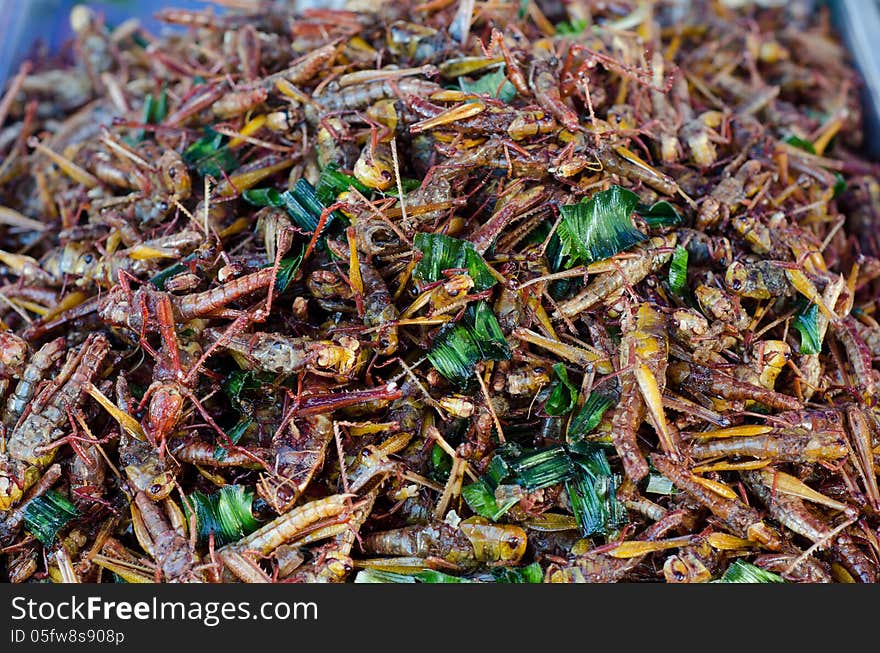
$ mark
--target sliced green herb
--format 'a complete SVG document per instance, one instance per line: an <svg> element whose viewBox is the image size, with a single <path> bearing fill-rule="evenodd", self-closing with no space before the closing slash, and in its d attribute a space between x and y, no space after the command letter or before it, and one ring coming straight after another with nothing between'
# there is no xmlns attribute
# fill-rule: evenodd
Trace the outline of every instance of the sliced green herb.
<svg viewBox="0 0 880 653"><path fill-rule="evenodd" d="M503 456L496 453L493 457L485 473L482 478L493 490L512 474L510 466Z"/></svg>
<svg viewBox="0 0 880 653"><path fill-rule="evenodd" d="M489 304L483 300L469 306L463 317L462 322L469 324L472 332L482 352L485 360L506 360L510 358L510 350L504 334Z"/></svg>
<svg viewBox="0 0 880 653"><path fill-rule="evenodd" d="M523 567L495 567L489 571L494 580L499 583L523 583L534 584L543 582L543 573L539 564L535 562Z"/></svg>
<svg viewBox="0 0 880 653"><path fill-rule="evenodd" d="M562 219L556 231L562 244L561 255L568 258L564 267L606 259L645 240L646 236L636 229L631 218L633 211L638 204L638 197L635 193L614 184L610 189L595 194L592 198L583 200L579 203L560 206Z"/></svg>
<svg viewBox="0 0 880 653"><path fill-rule="evenodd" d="M471 331L466 325L456 324L446 330L441 330L427 356L432 365L447 379L461 386L466 385L474 371L477 363L482 359L482 352Z"/></svg>
<svg viewBox="0 0 880 653"><path fill-rule="evenodd" d="M168 110L168 98L167 87L165 83L163 83L161 91L156 101L154 102L150 112L148 122L151 124L161 124L167 116Z"/></svg>
<svg viewBox="0 0 880 653"><path fill-rule="evenodd" d="M259 207L271 206L276 207L284 207L284 202L281 197L281 192L273 188L259 188L246 190L242 192L242 198L251 205Z"/></svg>
<svg viewBox="0 0 880 653"><path fill-rule="evenodd" d="M415 584L417 581L414 575L404 574L377 569L367 568L358 572L354 579L354 584L383 584L387 583L402 584Z"/></svg>
<svg viewBox="0 0 880 653"><path fill-rule="evenodd" d="M292 189L279 193L271 189L258 189L245 196L246 200L253 204L260 206L268 205L285 208L295 224L300 228L309 233L313 232L317 227L324 209L333 203L334 199L322 200L316 190L306 179L300 178ZM343 220L344 216L337 211L332 211L323 225L325 230L336 220Z"/></svg>
<svg viewBox="0 0 880 653"><path fill-rule="evenodd" d="M452 458L444 449L437 444L432 447L431 463L432 471L431 476L436 480L443 482L447 480L452 468Z"/></svg>
<svg viewBox="0 0 880 653"><path fill-rule="evenodd" d="M361 571L355 576L354 582L358 584L383 583L406 584L420 583L433 584L456 584L480 582L511 583L541 583L543 579L543 573L538 563L533 563L524 567L494 567L487 573L480 574L472 578L456 576L435 570L429 569L423 569L407 573L394 572L378 569L369 568Z"/></svg>
<svg viewBox="0 0 880 653"><path fill-rule="evenodd" d="M285 292L294 278L302 263L305 252L305 247L304 245L298 254L284 258L280 260L276 277L275 286L276 292L281 293Z"/></svg>
<svg viewBox="0 0 880 653"><path fill-rule="evenodd" d="M420 188L421 184L419 180L411 178L401 177L401 183L404 196L411 192ZM398 191L396 185L390 189L383 192L383 195L398 198L399 196Z"/></svg>
<svg viewBox="0 0 880 653"><path fill-rule="evenodd" d="M508 461L517 483L529 492L561 483L570 478L575 471L574 463L565 448L561 446L556 446L524 455Z"/></svg>
<svg viewBox="0 0 880 653"><path fill-rule="evenodd" d="M309 233L313 233L317 227L320 214L316 216L303 206L292 192L288 190L281 193L279 197L281 204L298 227Z"/></svg>
<svg viewBox="0 0 880 653"><path fill-rule="evenodd" d="M135 31L131 36L132 41L138 46L142 49L146 49L150 45L151 41L147 40L139 31Z"/></svg>
<svg viewBox="0 0 880 653"><path fill-rule="evenodd" d="M151 124L151 117L155 110L154 108L155 100L151 93L144 98L144 102L142 110L142 122L146 124ZM146 130L140 129L135 133L134 138L135 142L143 141L146 136Z"/></svg>
<svg viewBox="0 0 880 653"><path fill-rule="evenodd" d="M78 510L72 503L55 490L49 490L44 494L31 500L24 509L24 522L25 528L46 546L50 546L54 541L57 533L80 514Z"/></svg>
<svg viewBox="0 0 880 653"><path fill-rule="evenodd" d="M459 78L459 86L463 92L478 95L487 95L491 97L496 98L506 103L510 102L515 98L517 93L515 88L511 82L507 80L504 68L502 65L501 67L491 72L485 74L475 80L471 81L464 77Z"/></svg>
<svg viewBox="0 0 880 653"><path fill-rule="evenodd" d="M815 148L811 142L799 137L795 135L791 135L782 140L786 143L812 154L816 154Z"/></svg>
<svg viewBox="0 0 880 653"><path fill-rule="evenodd" d="M162 270L150 279L150 283L155 286L159 290L164 290L166 281L172 277L187 270L187 268L184 264L176 263Z"/></svg>
<svg viewBox="0 0 880 653"><path fill-rule="evenodd" d="M548 415L555 416L565 415L573 409L576 403L579 392L577 387L572 384L568 379L567 370L564 364L558 363L553 366L553 371L557 378L553 385L549 396L544 406L544 410Z"/></svg>
<svg viewBox="0 0 880 653"><path fill-rule="evenodd" d="M227 375L221 385L222 390L229 398L235 407L241 410L241 397L242 393L248 391L259 390L261 386L253 371L235 370Z"/></svg>
<svg viewBox="0 0 880 653"><path fill-rule="evenodd" d="M688 256L688 251L680 245L677 245L672 257L669 270L668 277L669 286L673 293L680 295L686 286L687 280Z"/></svg>
<svg viewBox="0 0 880 653"><path fill-rule="evenodd" d="M438 233L418 232L414 240L414 246L422 255L413 272L414 277L424 282L434 282L443 278L443 271L453 269L466 269L473 280L475 290L480 291L496 285L497 281L480 254L476 252L472 243Z"/></svg>
<svg viewBox="0 0 880 653"><path fill-rule="evenodd" d="M636 211L645 221L650 227L671 226L681 224L683 220L676 208L670 203L662 199L651 206L640 204L636 207Z"/></svg>
<svg viewBox="0 0 880 653"><path fill-rule="evenodd" d="M578 454L574 457L576 469L572 477L566 484L572 509L584 536L589 536L598 534L607 535L625 520L625 510L616 498L618 479L612 474L603 448L589 443L579 443Z"/></svg>
<svg viewBox="0 0 880 653"><path fill-rule="evenodd" d="M648 483L646 489L646 493L661 495L671 495L674 491L673 483L665 477L657 473L651 473L648 478Z"/></svg>
<svg viewBox="0 0 880 653"><path fill-rule="evenodd" d="M191 521L190 504L195 514L199 542L205 543L213 531L216 546L221 546L238 540L258 529L260 524L252 514L253 492L241 485L226 485L217 492L209 495L196 491L189 495L189 501L184 503L184 509L187 519Z"/></svg>
<svg viewBox="0 0 880 653"><path fill-rule="evenodd" d="M150 94L145 97L142 110L142 122L145 124L160 124L164 119L167 114L167 90L164 84L162 90L157 98ZM134 138L134 142L139 142L143 141L147 134L146 130L142 129L135 132Z"/></svg>
<svg viewBox="0 0 880 653"><path fill-rule="evenodd" d="M517 484L528 492L564 483L568 491L573 511L584 535L607 534L626 520L625 509L616 497L619 480L611 471L603 447L594 443L579 441L566 446L561 445L525 452L512 442L498 447L487 471L478 481L462 489L462 495L474 513L493 520L504 514L518 499L511 496L510 505L498 506L498 492L492 491L504 484Z"/></svg>
<svg viewBox="0 0 880 653"><path fill-rule="evenodd" d="M575 19L571 21L563 21L555 25L556 34L562 36L573 36L582 34L588 25L588 21L585 19Z"/></svg>
<svg viewBox="0 0 880 653"><path fill-rule="evenodd" d="M324 206L328 206L334 203L340 193L347 192L350 188L354 188L368 197L372 194L372 189L366 186L354 177L340 172L338 164L330 163L322 169L318 183L315 189L315 194Z"/></svg>
<svg viewBox="0 0 880 653"><path fill-rule="evenodd" d="M784 579L775 573L769 572L743 560L737 559L730 565L719 579L712 582L725 583L785 583Z"/></svg>
<svg viewBox="0 0 880 653"><path fill-rule="evenodd" d="M819 332L818 319L818 306L812 302L807 308L799 313L792 322L792 327L800 333L801 339L799 349L799 353L804 354L818 354L821 352L822 344Z"/></svg>
<svg viewBox="0 0 880 653"><path fill-rule="evenodd" d="M319 199L313 186L305 178L299 178L291 191L296 198L300 205L313 215L316 221L316 225L326 207L333 203L325 204ZM334 215L328 216L328 225Z"/></svg>
<svg viewBox="0 0 880 653"><path fill-rule="evenodd" d="M462 497L473 512L492 521L496 521L502 516L514 505L519 501L516 499L511 499L503 505L498 506L494 492L483 480L479 480L462 488L461 493Z"/></svg>
<svg viewBox="0 0 880 653"><path fill-rule="evenodd" d="M465 386L470 379L478 362L484 360L507 360L510 356L509 347L499 324L488 305L481 301L469 308L460 321L441 330L427 356L432 365L447 379L461 386Z"/></svg>
<svg viewBox="0 0 880 653"><path fill-rule="evenodd" d="M835 175L835 183L833 187L833 197L836 198L843 194L847 190L848 186L845 178L841 173L837 172Z"/></svg>
<svg viewBox="0 0 880 653"><path fill-rule="evenodd" d="M438 571L429 569L425 569L413 574L414 578L423 583L438 584L448 584L471 583L472 581L466 578L455 576Z"/></svg>
<svg viewBox="0 0 880 653"><path fill-rule="evenodd" d="M254 423L252 418L243 416L235 426L227 432L227 436L233 445L238 443L246 432L249 427ZM215 460L221 461L225 459L228 452L226 448L222 446L217 446L214 451L213 456Z"/></svg>
<svg viewBox="0 0 880 653"><path fill-rule="evenodd" d="M228 431L227 435L232 444L237 444L243 436L247 430L253 423L253 419L249 417L243 417L233 428Z"/></svg>
<svg viewBox="0 0 880 653"><path fill-rule="evenodd" d="M581 409L569 425L569 438L577 438L585 436L598 426L606 410L614 404L614 400L610 397L604 394L594 391L587 398Z"/></svg>
<svg viewBox="0 0 880 653"><path fill-rule="evenodd" d="M239 163L234 152L226 146L222 145L224 136L215 132L211 128L206 128L206 135L186 148L183 153L183 159L197 170L201 175L219 177L225 172L230 172L238 167Z"/></svg>

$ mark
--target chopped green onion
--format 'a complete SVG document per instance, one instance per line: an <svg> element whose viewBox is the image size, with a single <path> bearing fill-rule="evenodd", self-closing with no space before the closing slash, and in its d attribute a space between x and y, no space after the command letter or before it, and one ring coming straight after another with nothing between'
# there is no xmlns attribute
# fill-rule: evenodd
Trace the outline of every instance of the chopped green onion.
<svg viewBox="0 0 880 653"><path fill-rule="evenodd" d="M473 373L477 363L482 360L508 360L511 352L498 322L488 305L481 301L468 309L458 323L441 330L427 356L432 365L447 379L461 386L465 386Z"/></svg>
<svg viewBox="0 0 880 653"><path fill-rule="evenodd" d="M443 276L442 271L452 269L467 269L477 291L484 290L496 284L497 280L481 256L475 250L473 244L468 241L450 237L443 234L418 232L414 240L414 247L421 252L422 256L413 271L413 276L425 282L439 281Z"/></svg>
<svg viewBox="0 0 880 653"><path fill-rule="evenodd" d="M680 295L686 286L687 280L688 254L688 250L680 245L677 245L672 257L669 270L668 277L669 286L673 293Z"/></svg>
<svg viewBox="0 0 880 653"><path fill-rule="evenodd" d="M786 143L814 155L816 154L815 148L811 142L799 137L795 135L791 135L782 140Z"/></svg>
<svg viewBox="0 0 880 653"><path fill-rule="evenodd" d="M461 488L461 494L470 509L476 514L496 522L502 516L514 505L518 502L518 499L512 498L499 507L494 492L484 480L479 480L471 484Z"/></svg>
<svg viewBox="0 0 880 653"><path fill-rule="evenodd" d="M631 219L633 211L640 201L635 193L614 184L610 189L595 194L592 198L583 200L579 203L560 206L562 217L556 232L561 240L562 246L561 255L569 257L565 267L572 267L580 263L590 263L608 258L645 240L646 236L636 229Z"/></svg>
<svg viewBox="0 0 880 653"><path fill-rule="evenodd" d="M27 505L24 511L24 527L46 546L51 546L58 532L80 514L77 508L69 501L59 493L53 490L49 490L44 494L31 500Z"/></svg>
<svg viewBox="0 0 880 653"><path fill-rule="evenodd" d="M549 234L553 224L549 220L545 220L530 231L528 235L522 242L527 245L534 245L543 244L549 235L550 237L544 252L547 261L548 267L551 272L558 272L562 270L564 266L564 259L562 255L562 244L557 233ZM569 279L562 279L551 284L551 294L553 294L553 288L558 286L562 283L563 285L568 283Z"/></svg>
<svg viewBox="0 0 880 653"><path fill-rule="evenodd" d="M650 227L669 226L679 225L683 220L681 216L675 207L667 201L661 200L650 206L640 204L636 207L636 211L645 221Z"/></svg>
<svg viewBox="0 0 880 653"><path fill-rule="evenodd" d="M725 583L785 583L784 579L775 573L769 572L745 561L737 559L731 564L720 578L712 582Z"/></svg>
<svg viewBox="0 0 880 653"><path fill-rule="evenodd" d="M613 405L614 401L613 399L601 393L593 391L587 398L584 404L579 412L571 422L569 426L569 437L576 438L582 437L588 434L597 427L607 409Z"/></svg>
<svg viewBox="0 0 880 653"><path fill-rule="evenodd" d="M510 466L503 456L497 453L493 457L482 479L489 484L491 488L495 488L513 473ZM498 451L502 450L500 447Z"/></svg>
<svg viewBox="0 0 880 653"><path fill-rule="evenodd" d="M279 263L275 284L275 291L282 294L287 289L294 278L302 263L305 252L305 247L304 245L298 254L281 259Z"/></svg>
<svg viewBox="0 0 880 653"><path fill-rule="evenodd" d="M189 502L183 502L187 520L191 519L190 504L195 514L199 541L205 543L210 535L213 531L216 546L221 546L238 540L258 529L260 524L252 514L253 493L244 486L236 485L226 485L214 494L208 495L196 491L189 495Z"/></svg>
<svg viewBox="0 0 880 653"><path fill-rule="evenodd" d="M818 321L818 306L812 302L807 308L796 316L792 323L792 327L800 333L801 339L799 353L804 354L818 354L821 352L822 344L819 332Z"/></svg>
<svg viewBox="0 0 880 653"><path fill-rule="evenodd" d="M547 414L553 416L561 416L566 414L574 408L579 393L578 388L569 381L565 364L558 363L553 366L553 370L558 380L554 382L549 396L545 404L544 409Z"/></svg>
<svg viewBox="0 0 880 653"><path fill-rule="evenodd" d="M511 82L507 80L503 65L501 67L492 72L487 73L473 81L469 81L464 77L459 78L459 86L463 92L478 95L487 95L493 98L496 98L506 103L510 102L515 98L517 93L515 88Z"/></svg>

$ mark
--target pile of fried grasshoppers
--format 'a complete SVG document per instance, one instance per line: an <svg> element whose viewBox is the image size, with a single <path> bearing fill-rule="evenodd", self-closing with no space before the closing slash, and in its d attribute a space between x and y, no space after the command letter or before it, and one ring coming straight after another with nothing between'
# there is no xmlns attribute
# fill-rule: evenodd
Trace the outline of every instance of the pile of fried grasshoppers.
<svg viewBox="0 0 880 653"><path fill-rule="evenodd" d="M10 582L876 582L880 573L880 411L877 407L880 275L880 166L861 154L860 82L823 14L798 1L775 8L719 1L515 2L352 0L345 9L292 12L283 1L159 13L169 30L155 35L133 20L113 25L82 4L69 15L75 38L55 56L34 50L0 94L0 567Z"/></svg>

